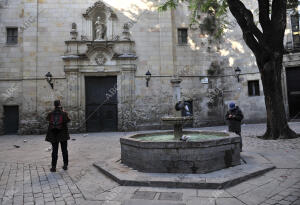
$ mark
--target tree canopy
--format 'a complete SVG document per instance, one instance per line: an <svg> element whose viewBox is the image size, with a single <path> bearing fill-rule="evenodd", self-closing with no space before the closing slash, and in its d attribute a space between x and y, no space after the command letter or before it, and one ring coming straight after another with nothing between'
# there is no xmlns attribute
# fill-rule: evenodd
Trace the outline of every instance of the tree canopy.
<svg viewBox="0 0 300 205"><path fill-rule="evenodd" d="M227 0L167 0L166 2L159 6L159 11L164 11L170 8L176 8L180 2L186 2L189 4L189 8L191 12L191 24L195 24L199 23L199 27L204 31L218 39L223 35L224 31L230 23L227 18L228 10L229 5ZM298 4L298 0L287 0L287 9L293 9L297 8ZM269 7L268 15L271 15L272 11L272 5L271 0L257 0L260 2L267 2ZM202 18L202 22L200 18L199 12L208 15ZM259 8L253 12L259 14ZM261 22L256 22L259 23Z"/></svg>

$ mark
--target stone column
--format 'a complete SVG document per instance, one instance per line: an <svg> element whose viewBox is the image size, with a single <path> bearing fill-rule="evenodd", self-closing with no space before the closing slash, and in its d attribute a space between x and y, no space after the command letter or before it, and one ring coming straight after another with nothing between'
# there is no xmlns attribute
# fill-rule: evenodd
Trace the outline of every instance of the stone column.
<svg viewBox="0 0 300 205"><path fill-rule="evenodd" d="M67 84L68 90L67 97L68 95L67 101L68 107L73 108L77 108L78 106L78 79L77 72L68 72L67 74L66 72Z"/></svg>
<svg viewBox="0 0 300 205"><path fill-rule="evenodd" d="M106 23L107 27L107 33L106 34L107 40L112 40L112 32L113 34L112 29L112 18L109 16L107 19L107 25Z"/></svg>
<svg viewBox="0 0 300 205"><path fill-rule="evenodd" d="M119 97L120 95L120 109L118 110L119 114L118 113L119 119L119 129L122 130L131 130L135 128L135 119L133 115L133 111L135 96L135 79L136 65L132 64L123 64L125 65L121 65L121 72L120 87L118 84L118 90L120 90Z"/></svg>
<svg viewBox="0 0 300 205"><path fill-rule="evenodd" d="M173 109L173 116L176 117L181 117L181 111L177 111L175 108L176 103L180 101L181 99L181 95L180 84L182 80L177 78L172 78L174 79L171 79L172 88L173 92L173 104L172 102ZM174 135L175 139L180 139L182 135L183 124L179 120L178 122L174 121Z"/></svg>
<svg viewBox="0 0 300 205"><path fill-rule="evenodd" d="M88 39L89 40L93 40L93 23L91 19L89 18L90 19L86 19L86 35Z"/></svg>
<svg viewBox="0 0 300 205"><path fill-rule="evenodd" d="M176 103L180 101L181 99L181 93L180 84L182 80L177 78L172 78L174 79L171 79L172 88L173 92L173 113L175 117L181 117L181 111L176 111L175 108Z"/></svg>
<svg viewBox="0 0 300 205"><path fill-rule="evenodd" d="M84 117L80 115L79 110L80 106L79 97L78 70L75 66L74 68L71 68L65 69L67 85L67 92L65 93L66 103L66 109L69 113L71 120L72 118L71 123L69 126L71 131L78 131L74 129L78 129L80 122Z"/></svg>

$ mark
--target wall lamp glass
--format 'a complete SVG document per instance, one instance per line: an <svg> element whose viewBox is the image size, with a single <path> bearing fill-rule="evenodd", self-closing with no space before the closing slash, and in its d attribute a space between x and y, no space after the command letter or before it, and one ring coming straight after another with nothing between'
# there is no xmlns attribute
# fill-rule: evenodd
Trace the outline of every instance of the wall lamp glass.
<svg viewBox="0 0 300 205"><path fill-rule="evenodd" d="M45 76L47 81L53 90L54 86L54 85L52 81L53 81L53 77L51 73L49 71Z"/></svg>
<svg viewBox="0 0 300 205"><path fill-rule="evenodd" d="M240 78L239 77L241 73L241 70L238 66L235 70L235 75L237 79L238 82L240 82Z"/></svg>
<svg viewBox="0 0 300 205"><path fill-rule="evenodd" d="M145 75L146 75L146 87L149 87L149 82L151 78L151 74L149 70L148 70Z"/></svg>

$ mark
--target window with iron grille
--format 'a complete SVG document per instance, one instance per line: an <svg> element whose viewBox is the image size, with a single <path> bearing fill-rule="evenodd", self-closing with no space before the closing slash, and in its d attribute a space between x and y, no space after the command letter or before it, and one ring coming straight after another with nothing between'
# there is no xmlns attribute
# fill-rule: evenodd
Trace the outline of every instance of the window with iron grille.
<svg viewBox="0 0 300 205"><path fill-rule="evenodd" d="M18 28L7 28L7 44L13 45L18 43Z"/></svg>
<svg viewBox="0 0 300 205"><path fill-rule="evenodd" d="M187 44L188 30L189 29L183 28L179 28L178 31L178 44L183 45L183 44Z"/></svg>
<svg viewBox="0 0 300 205"><path fill-rule="evenodd" d="M293 49L299 49L300 47L300 37L299 20L299 14L297 13L293 15L291 15L291 24L292 28L293 44Z"/></svg>
<svg viewBox="0 0 300 205"><path fill-rule="evenodd" d="M254 80L252 81L248 81L248 95L251 96L260 96L259 84L259 80Z"/></svg>

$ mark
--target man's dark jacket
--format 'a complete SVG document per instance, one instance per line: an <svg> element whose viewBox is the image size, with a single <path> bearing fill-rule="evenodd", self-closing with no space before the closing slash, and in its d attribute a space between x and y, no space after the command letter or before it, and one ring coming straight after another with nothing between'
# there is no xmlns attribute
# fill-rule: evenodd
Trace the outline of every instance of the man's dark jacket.
<svg viewBox="0 0 300 205"><path fill-rule="evenodd" d="M234 109L230 110L228 110L225 117L228 121L229 127L229 132L234 132L240 135L241 133L241 122L244 117L242 112L238 106L237 105ZM234 117L229 118L229 115L231 115Z"/></svg>
<svg viewBox="0 0 300 205"><path fill-rule="evenodd" d="M70 138L68 129L67 124L69 121L70 123L70 118L68 117L68 113L63 111L61 108L55 108L54 111L50 112L47 116L46 119L49 123L48 129L47 133L46 138L45 140L52 143L56 142L60 142L69 140ZM63 125L62 129L58 132L53 132L50 127L50 120L52 113L56 113L54 112L61 112L63 116Z"/></svg>

